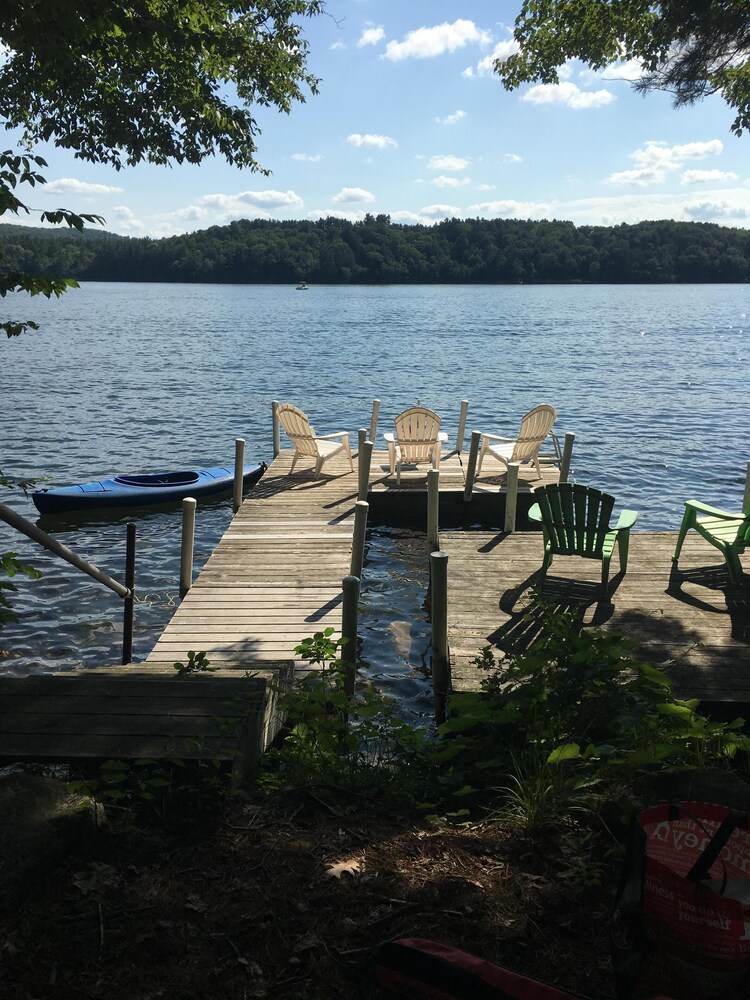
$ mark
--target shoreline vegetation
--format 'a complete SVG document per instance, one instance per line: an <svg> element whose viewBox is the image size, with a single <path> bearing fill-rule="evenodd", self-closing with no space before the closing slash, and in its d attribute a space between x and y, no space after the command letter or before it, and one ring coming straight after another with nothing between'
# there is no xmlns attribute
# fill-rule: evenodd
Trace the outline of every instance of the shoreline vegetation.
<svg viewBox="0 0 750 1000"><path fill-rule="evenodd" d="M367 215L361 223L330 217L316 221L239 220L224 226L159 239L127 237L89 228L82 232L54 230L8 224L0 225L0 271L20 270L39 276L59 274L81 281L295 284L302 279L312 284L368 284L727 283L750 281L750 230L729 228L710 223L654 221L608 227L576 225L563 221L448 219L433 226L394 224L388 215Z"/></svg>

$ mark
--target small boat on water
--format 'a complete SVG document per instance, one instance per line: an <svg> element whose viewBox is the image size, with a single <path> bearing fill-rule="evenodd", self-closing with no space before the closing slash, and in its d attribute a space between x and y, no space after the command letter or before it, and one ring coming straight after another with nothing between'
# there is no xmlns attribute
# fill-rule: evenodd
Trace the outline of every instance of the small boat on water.
<svg viewBox="0 0 750 1000"><path fill-rule="evenodd" d="M199 498L219 493L232 487L234 480L234 468L211 468L191 471L161 472L150 474L123 475L82 484L37 490L30 495L40 514L52 514L78 510L88 510L172 503L188 497ZM242 480L245 487L255 485L267 468L265 463L245 467Z"/></svg>
<svg viewBox="0 0 750 1000"><path fill-rule="evenodd" d="M308 286L306 282L305 281L301 281L296 285L296 290L308 290Z"/></svg>

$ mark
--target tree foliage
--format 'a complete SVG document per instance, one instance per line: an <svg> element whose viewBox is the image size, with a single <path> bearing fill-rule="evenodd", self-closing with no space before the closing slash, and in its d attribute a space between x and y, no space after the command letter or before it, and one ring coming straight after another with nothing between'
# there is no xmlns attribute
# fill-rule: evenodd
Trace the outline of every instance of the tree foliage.
<svg viewBox="0 0 750 1000"><path fill-rule="evenodd" d="M306 70L307 47L298 18L321 13L323 0L71 0L5 0L0 15L0 40L10 51L0 70L0 115L9 127L21 127L27 145L46 140L73 151L78 158L119 167L140 163L198 162L215 152L239 166L257 170L255 108L272 106L287 113L294 101L304 101L304 87L316 92L318 80Z"/></svg>
<svg viewBox="0 0 750 1000"><path fill-rule="evenodd" d="M559 83L558 71L569 59L580 59L596 71L624 60L639 60L644 73L634 86L641 91L663 90L672 93L676 107L686 105L719 91L736 113L731 129L737 136L750 127L750 5L741 0L713 4L704 0L661 0L655 3L641 0L525 0L513 31L520 50L506 59L498 59L494 65L507 90L526 82Z"/></svg>
<svg viewBox="0 0 750 1000"><path fill-rule="evenodd" d="M65 272L80 280L241 283L295 283L302 278L312 283L486 283L605 282L609 283L730 282L750 281L750 231L703 223L652 221L630 225L577 227L566 221L448 219L435 226L393 224L385 214L355 223L335 218L312 221L243 220L185 235L159 239L122 237L97 231L47 232L20 226L0 226L0 251L14 267L42 276Z"/></svg>

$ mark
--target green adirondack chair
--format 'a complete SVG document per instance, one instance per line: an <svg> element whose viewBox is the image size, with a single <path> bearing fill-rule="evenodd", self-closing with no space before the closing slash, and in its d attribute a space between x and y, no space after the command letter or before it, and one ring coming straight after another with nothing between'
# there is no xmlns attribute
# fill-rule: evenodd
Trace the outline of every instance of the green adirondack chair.
<svg viewBox="0 0 750 1000"><path fill-rule="evenodd" d="M693 528L709 542L721 551L725 559L730 579L735 586L742 586L746 579L739 557L746 545L750 544L750 503L746 504L747 509L740 513L731 513L694 500L685 501L685 511L679 532L673 560L676 566L687 531ZM706 516L698 517L699 513Z"/></svg>
<svg viewBox="0 0 750 1000"><path fill-rule="evenodd" d="M559 483L536 488L533 493L537 501L529 511L529 519L541 523L544 542L544 559L541 572L543 581L554 555L572 555L601 560L602 564L601 584L603 598L607 593L611 556L617 542L621 571L626 572L630 530L636 522L638 513L630 510L622 511L614 527L610 527L610 519L615 501L611 495L581 484Z"/></svg>

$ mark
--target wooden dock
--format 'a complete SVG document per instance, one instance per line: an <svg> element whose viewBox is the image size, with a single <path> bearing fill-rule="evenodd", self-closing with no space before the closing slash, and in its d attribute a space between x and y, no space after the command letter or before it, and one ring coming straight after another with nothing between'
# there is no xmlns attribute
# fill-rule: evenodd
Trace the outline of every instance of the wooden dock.
<svg viewBox="0 0 750 1000"><path fill-rule="evenodd" d="M617 555L613 556L608 600L599 601L600 562L573 557L555 557L541 593L557 607L571 609L584 624L621 632L637 646L634 655L650 662L674 661L668 668L679 696L700 698L701 702L750 704L750 589L732 588L720 554L693 531L688 536L676 571L671 561L677 533L632 533L627 574L620 574ZM454 688L475 689L480 675L473 661L483 646L490 644L500 658L509 647L525 648L538 633L538 624L524 620L530 588L536 583L542 560L542 542L540 532L503 533L482 531L459 531L441 533L441 549L449 554L448 586L449 634Z"/></svg>
<svg viewBox="0 0 750 1000"><path fill-rule="evenodd" d="M144 663L112 670L0 681L0 756L10 760L34 757L158 756L202 754L207 747L231 760L234 751L224 740L227 720L243 737L243 758L253 762L275 736L281 723L277 699L301 664L295 649L302 639L330 626L339 634L342 628L342 579L349 573L358 477L342 454L327 462L324 475L316 481L308 462L290 474L292 451L283 449L241 507ZM719 554L694 533L688 536L677 574L670 563L676 535L632 533L628 574L621 576L615 555L608 601L599 601L599 565L596 561L557 558L550 569L543 593L561 607L574 607L583 623L626 632L643 658L659 663L669 659L677 693L713 703L750 703L750 594L730 588ZM489 642L500 656L513 645L522 647L534 638L535 624L524 620L525 602L542 562L541 534L534 531L464 530L441 530L440 546L448 555L448 638L454 688L477 688L482 675L472 661ZM467 456L451 452L440 463L440 523L502 525L507 474L489 460L468 504L465 495ZM426 525L426 469L403 469L400 486L389 473L387 451L374 452L369 479L370 513L378 523ZM187 661L189 650L205 652L215 674L177 678L171 664ZM518 481L518 514L521 527L539 478L524 470ZM542 481L558 481L558 468L546 464Z"/></svg>

